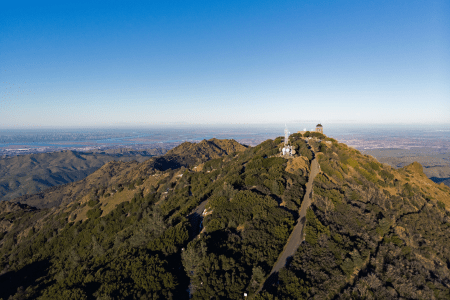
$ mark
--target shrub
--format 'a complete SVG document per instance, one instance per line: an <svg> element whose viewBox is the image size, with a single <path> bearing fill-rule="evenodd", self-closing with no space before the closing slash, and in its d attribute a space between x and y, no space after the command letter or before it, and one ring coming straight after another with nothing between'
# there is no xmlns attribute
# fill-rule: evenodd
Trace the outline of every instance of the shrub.
<svg viewBox="0 0 450 300"><path fill-rule="evenodd" d="M394 179L394 175L389 172L385 170L381 170L379 173L380 176L384 179L392 180Z"/></svg>
<svg viewBox="0 0 450 300"><path fill-rule="evenodd" d="M372 183L377 183L377 179L375 175L362 168L356 167L357 171L362 175L369 181L374 182Z"/></svg>
<svg viewBox="0 0 450 300"><path fill-rule="evenodd" d="M355 168L358 166L358 162L355 160L351 158L348 158L346 163L352 167Z"/></svg>
<svg viewBox="0 0 450 300"><path fill-rule="evenodd" d="M99 200L95 199L88 201L88 205L89 207L93 207L99 203Z"/></svg>
<svg viewBox="0 0 450 300"><path fill-rule="evenodd" d="M377 171L380 170L380 167L378 163L372 161L373 162L371 162L368 164L372 167L371 168Z"/></svg>
<svg viewBox="0 0 450 300"><path fill-rule="evenodd" d="M318 219L315 215L313 211L309 209L308 208L306 217L307 221L306 228L306 234L305 241L312 245L316 245L319 237L321 234L325 234L329 236L330 236L330 231L328 227L323 225Z"/></svg>
<svg viewBox="0 0 450 300"><path fill-rule="evenodd" d="M102 213L102 210L99 208L95 208L90 210L87 212L87 217L90 219L96 219L100 217Z"/></svg>
<svg viewBox="0 0 450 300"><path fill-rule="evenodd" d="M321 142L319 145L319 152L325 153L326 155L327 151L327 147L325 143Z"/></svg>

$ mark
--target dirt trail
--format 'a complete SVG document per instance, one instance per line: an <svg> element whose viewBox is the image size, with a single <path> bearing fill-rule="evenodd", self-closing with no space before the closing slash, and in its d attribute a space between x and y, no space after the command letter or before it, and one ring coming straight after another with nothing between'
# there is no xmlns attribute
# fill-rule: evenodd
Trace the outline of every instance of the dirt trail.
<svg viewBox="0 0 450 300"><path fill-rule="evenodd" d="M301 207L299 211L299 217L295 226L293 230L290 235L288 240L271 271L269 276L266 280L260 287L256 293L257 294L264 288L270 285L277 279L279 270L285 266L287 262L291 259L304 239L304 226L306 222L306 213L311 204L312 191L313 185L313 181L315 177L320 171L319 163L315 157L311 162L311 172L308 181L306 185L306 191Z"/></svg>

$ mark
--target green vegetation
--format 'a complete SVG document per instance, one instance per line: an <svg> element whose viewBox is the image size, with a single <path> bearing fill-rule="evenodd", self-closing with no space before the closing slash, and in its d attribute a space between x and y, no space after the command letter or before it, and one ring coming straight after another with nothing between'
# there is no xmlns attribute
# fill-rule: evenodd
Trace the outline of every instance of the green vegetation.
<svg viewBox="0 0 450 300"><path fill-rule="evenodd" d="M278 153L281 140L267 141L257 147L211 160L205 163L202 173L185 170L180 177L177 172L169 170L148 189L145 176L131 173L110 183L85 190L90 199L86 204L86 221L72 222L78 218L74 214L69 218L70 212L53 214L48 216L43 227L28 235L17 244L17 235L31 224L23 216L12 213L1 215L5 219L16 220L15 229L2 235L2 269L8 266L8 278L12 278L10 286L2 294L44 299L63 297L77 299L97 297L130 298L142 299L148 296L153 299L186 298L189 283L197 296L218 295L228 298L239 298L247 288L254 292L276 260L292 229L296 213L303 197L305 178L285 172L287 159L271 156ZM190 240L191 225L184 217L205 199L213 213L203 220L204 233L199 240ZM102 217L104 200L118 197L106 195L128 193L133 190L133 196ZM30 276L25 286L19 279L22 270L41 264L46 266L35 276ZM76 204L69 209L80 215L84 206ZM217 290L218 285L232 279L236 283L222 286L221 290ZM298 141L298 146L307 149L304 142ZM278 206L284 200L285 208ZM216 243L222 240L229 242Z"/></svg>
<svg viewBox="0 0 450 300"><path fill-rule="evenodd" d="M155 155L165 154L163 149L150 149L147 151L124 151L121 153L114 153L96 152L92 153L68 151L23 155L7 158L0 158L0 196L1 200L10 200L25 195L33 194L52 187L70 183L80 180L91 174L110 161L130 161L135 160L141 163Z"/></svg>
<svg viewBox="0 0 450 300"><path fill-rule="evenodd" d="M242 299L244 292L257 299L446 299L450 296L448 287L450 259L450 215L443 200L439 201L426 193L427 188L406 181L406 173L390 169L327 137L309 133L311 147L316 150L322 173L316 176L313 186L313 201L305 219L305 240L275 281L256 296L256 290L266 279L288 239L297 219L304 194L308 174L301 172L287 172L292 161L277 156L283 138L266 141L255 147L238 150L232 145L212 140L199 143L197 148L190 144L182 146L193 156L181 158L179 149L170 153L171 157L180 156L171 166L180 165L192 161L204 164L196 168L188 166L155 170L155 160L142 163L112 164L96 175L115 173L95 180L88 177L76 198L55 208L34 209L29 206L0 201L0 280L2 284L0 299L188 299L191 293L193 299ZM290 136L291 143L302 156L312 159L313 154L300 134ZM201 204L205 206L204 217L190 213Z"/></svg>
<svg viewBox="0 0 450 300"><path fill-rule="evenodd" d="M306 229L306 239L286 268L280 272L277 285L270 286L257 299L352 299L450 299L450 293L446 282L450 277L450 251L447 246L450 242L450 215L442 201L436 201L420 192L420 188L408 182L407 177L399 172L391 170L357 152L351 152L346 146L332 142L331 144L317 144L317 148L322 151L319 160L323 174L318 175L314 183L314 202L307 214ZM383 186L394 189L395 193L388 192ZM394 175L401 177L401 181L397 180Z"/></svg>

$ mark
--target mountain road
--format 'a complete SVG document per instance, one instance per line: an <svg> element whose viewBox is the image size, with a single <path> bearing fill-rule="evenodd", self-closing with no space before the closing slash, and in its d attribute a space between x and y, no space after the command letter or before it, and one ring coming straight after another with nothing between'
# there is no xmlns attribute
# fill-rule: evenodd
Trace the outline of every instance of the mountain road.
<svg viewBox="0 0 450 300"><path fill-rule="evenodd" d="M311 170L310 175L308 181L306 185L306 192L302 203L299 212L299 217L295 226L289 237L289 238L282 252L279 256L269 275L264 283L260 287L256 293L257 294L264 288L272 284L274 280L276 280L278 272L281 268L285 267L288 262L293 256L304 239L304 230L306 222L306 217L307 209L310 207L313 187L313 181L315 177L320 171L319 163L315 157L311 162Z"/></svg>

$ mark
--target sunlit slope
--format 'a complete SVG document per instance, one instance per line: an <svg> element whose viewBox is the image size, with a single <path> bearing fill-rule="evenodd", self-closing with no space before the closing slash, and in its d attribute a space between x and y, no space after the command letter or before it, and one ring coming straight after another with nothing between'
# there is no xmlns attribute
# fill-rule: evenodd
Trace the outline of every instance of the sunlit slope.
<svg viewBox="0 0 450 300"><path fill-rule="evenodd" d="M120 162L112 161L104 165L103 161L99 162L97 167L89 168L91 176L81 176L82 180L75 182L71 180L63 180L60 184L65 183L69 184L52 188L34 194L29 194L13 200L40 208L57 206L62 203L66 204L94 190L102 190L107 186L123 182L126 183L145 178L156 171L162 170L175 169L192 165L235 152L243 150L247 148L233 140L220 140L213 139L197 143L184 143L169 151L165 155L146 159L143 163L139 165L136 161ZM94 160L98 157L105 157L104 161L111 161L111 156L96 153L92 155L85 155L70 151L60 153L60 158L64 153L64 159L50 160L43 154L30 156L26 158L14 158L21 167L16 173L23 174L25 182L35 182L30 177L30 170L34 167L39 172L47 172L51 178L56 178L56 174L51 172L55 168L66 177L74 176L72 171L83 166L89 166L90 161ZM51 160L47 167L41 165ZM43 157L42 162L34 157ZM38 179L40 183L44 179ZM36 178L47 178L43 176ZM18 190L23 189L18 186Z"/></svg>
<svg viewBox="0 0 450 300"><path fill-rule="evenodd" d="M401 168L414 162L418 162L423 166L423 170L427 177L440 184L441 182L450 187L450 153L440 152L434 152L433 149L419 149L414 150L394 149L381 149L365 150L364 153L371 155L377 158L380 162L385 163L397 168Z"/></svg>
<svg viewBox="0 0 450 300"><path fill-rule="evenodd" d="M207 293L233 272L237 283L228 292L223 285L221 295L234 298L248 285L257 286L253 282L270 269L288 236L303 195L303 186L306 175L299 169L286 171L287 160L276 156L282 143L281 138L261 145L204 162L202 172L195 167L164 171L157 171L143 178L139 177L131 181L112 183L103 189L94 189L66 205L35 211L6 212L0 213L0 219L14 225L1 235L1 273L0 280L7 288L1 291L4 298L14 295L33 298L51 299L62 293L67 299L82 299L86 297L144 298L145 293L156 299L176 298L187 299L190 282L196 286L205 274L202 270L209 270L216 256L224 263L230 263L232 267L228 267L214 275ZM191 235L196 232L185 217L194 208L205 201L213 212L205 222L207 230L201 234L200 240ZM128 175L122 175L128 180L146 171L148 161L128 169ZM205 243L209 250L203 254L196 252L197 246ZM298 140L305 152L311 157L304 141ZM219 254L226 250L236 252L232 256ZM188 244L193 238L201 243ZM221 243L226 236L230 243ZM17 290L19 286L27 286L27 289ZM205 292L198 291L199 298ZM183 248L190 254L184 255ZM257 276L252 279L253 270ZM266 246L270 240L271 248ZM202 264L195 264L198 259Z"/></svg>
<svg viewBox="0 0 450 300"><path fill-rule="evenodd" d="M306 241L299 249L291 262L279 275L279 284L262 293L261 297L268 300L273 294L283 299L450 299L450 251L448 247L450 243L450 189L442 184L436 184L425 176L422 166L416 162L398 170L379 163L370 156L361 155L358 151L332 141L312 142L317 153L322 171L315 179L314 200L307 217Z"/></svg>
<svg viewBox="0 0 450 300"><path fill-rule="evenodd" d="M20 196L33 194L44 190L51 187L69 183L80 180L84 178L98 169L106 163L113 160L120 161L129 161L136 160L142 162L156 154L161 153L158 148L147 151L136 151L126 150L119 153L99 152L89 153L69 151L23 155L0 159L0 200L10 200Z"/></svg>
<svg viewBox="0 0 450 300"><path fill-rule="evenodd" d="M152 159L142 163L114 163L89 176L93 186L80 191L76 198L53 207L36 210L26 206L0 209L0 222L3 231L0 235L0 284L6 288L0 290L0 297L7 299L11 296L26 299L90 299L94 298L133 299L204 299L242 299L244 292L251 298L270 299L349 299L353 298L382 299L448 299L450 255L446 245L450 244L449 188L435 184L424 175L419 164L415 164L396 170L331 139L315 133L310 140L296 133L289 138L297 153L294 157L280 157L279 150L283 144L282 137L258 145L207 160L203 145L196 149L185 143L185 165L175 169L156 170ZM306 238L286 268L282 269L275 283L256 296L255 291L265 280L286 244L298 217L314 152L322 168L314 183L312 209L307 213ZM188 159L195 159L195 163L187 164ZM182 150L169 155L182 155Z"/></svg>

